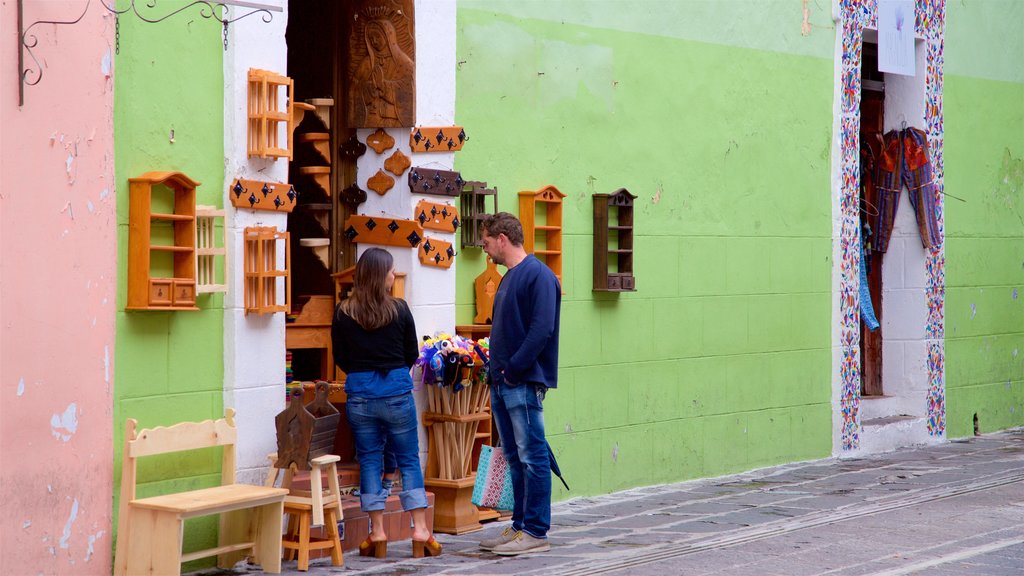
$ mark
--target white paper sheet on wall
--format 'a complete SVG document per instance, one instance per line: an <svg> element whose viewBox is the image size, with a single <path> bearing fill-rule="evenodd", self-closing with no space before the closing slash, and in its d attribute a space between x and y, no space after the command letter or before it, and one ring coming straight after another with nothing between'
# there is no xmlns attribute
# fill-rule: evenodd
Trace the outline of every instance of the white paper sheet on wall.
<svg viewBox="0 0 1024 576"><path fill-rule="evenodd" d="M915 33L915 16L913 0L878 0L878 69L882 72L911 76L915 76L915 55L914 51Z"/></svg>

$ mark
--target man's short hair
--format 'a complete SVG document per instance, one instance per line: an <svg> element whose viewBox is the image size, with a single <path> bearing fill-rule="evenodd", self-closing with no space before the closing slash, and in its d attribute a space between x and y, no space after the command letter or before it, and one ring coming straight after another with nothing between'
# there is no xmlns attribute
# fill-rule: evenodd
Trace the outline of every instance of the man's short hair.
<svg viewBox="0 0 1024 576"><path fill-rule="evenodd" d="M501 234L505 234L513 246L522 246L524 239L524 235L521 222L512 214L505 212L500 212L495 214L485 216L482 222L482 226L487 235L491 237L496 237Z"/></svg>

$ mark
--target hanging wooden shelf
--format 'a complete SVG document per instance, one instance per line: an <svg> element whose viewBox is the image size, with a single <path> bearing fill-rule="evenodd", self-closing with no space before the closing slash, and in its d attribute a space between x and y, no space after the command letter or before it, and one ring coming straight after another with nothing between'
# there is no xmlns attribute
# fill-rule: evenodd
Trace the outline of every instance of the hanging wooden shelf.
<svg viewBox="0 0 1024 576"><path fill-rule="evenodd" d="M195 305L196 289L196 188L200 185L181 172L169 171L153 171L129 180L129 229L127 310L199 310ZM163 227L169 227L167 236L173 238L173 245L154 244L153 233ZM153 266L169 256L156 256L162 253L169 254L170 268L160 270L154 275ZM153 212L153 205L172 207L173 212Z"/></svg>
<svg viewBox="0 0 1024 576"><path fill-rule="evenodd" d="M461 150L464 143L468 138L462 126L450 126L448 127L419 127L411 129L410 138L410 146L413 152L452 152Z"/></svg>
<svg viewBox="0 0 1024 576"><path fill-rule="evenodd" d="M593 250L593 291L618 292L635 291L635 279L633 275L633 249L634 201L636 197L623 188L612 194L593 194L594 221Z"/></svg>
<svg viewBox="0 0 1024 576"><path fill-rule="evenodd" d="M293 103L294 84L291 78L267 70L252 69L248 70L248 157L293 158L292 140L294 128L304 112L315 108L309 105ZM281 130L283 130L285 141L281 142ZM282 90L286 91L285 95L280 94Z"/></svg>
<svg viewBox="0 0 1024 576"><path fill-rule="evenodd" d="M462 248L471 247L483 247L481 227L484 216L498 213L498 197L496 188L488 188L486 182L476 181L466 181L461 194L462 232ZM492 202L492 211L487 211L487 201L489 197Z"/></svg>
<svg viewBox="0 0 1024 576"><path fill-rule="evenodd" d="M562 257L563 251L562 216L563 199L565 195L554 186L548 185L536 191L519 192L520 210L520 218L524 233L524 248L527 253L533 253L553 271L561 284L562 278Z"/></svg>
<svg viewBox="0 0 1024 576"><path fill-rule="evenodd" d="M331 151L330 140L330 133L309 132L298 135L298 142L310 144L325 162L330 162L330 155Z"/></svg>
<svg viewBox="0 0 1024 576"><path fill-rule="evenodd" d="M295 206L298 194L291 184L242 179L237 179L228 187L228 198L233 207L257 210L290 213Z"/></svg>
<svg viewBox="0 0 1024 576"><path fill-rule="evenodd" d="M211 206L196 206L196 215L197 240L196 247L196 292L200 294L207 293L227 293L227 286L225 282L218 282L218 278L225 278L224 271L226 260L226 251L223 242L217 242L217 221L220 220L220 227L223 231L224 210ZM216 266L219 258L220 266Z"/></svg>
<svg viewBox="0 0 1024 576"><path fill-rule="evenodd" d="M245 313L259 313L290 312L291 301L290 252L290 234L286 231L280 231L273 227L247 227L244 231L244 291ZM278 246L283 243L284 265L281 269L277 267ZM278 278L283 279L283 303L279 302Z"/></svg>
<svg viewBox="0 0 1024 576"><path fill-rule="evenodd" d="M332 195L331 188L331 166L306 166L299 168L299 173L309 177L321 188L322 188L328 197Z"/></svg>

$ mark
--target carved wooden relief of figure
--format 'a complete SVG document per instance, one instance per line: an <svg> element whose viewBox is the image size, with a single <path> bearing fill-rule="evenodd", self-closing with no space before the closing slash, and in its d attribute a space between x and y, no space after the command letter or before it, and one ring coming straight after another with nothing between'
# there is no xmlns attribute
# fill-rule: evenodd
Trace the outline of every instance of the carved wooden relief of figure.
<svg viewBox="0 0 1024 576"><path fill-rule="evenodd" d="M344 4L350 12L349 57L348 126L360 128L395 127L412 127L415 119L415 50L413 0L354 0Z"/></svg>

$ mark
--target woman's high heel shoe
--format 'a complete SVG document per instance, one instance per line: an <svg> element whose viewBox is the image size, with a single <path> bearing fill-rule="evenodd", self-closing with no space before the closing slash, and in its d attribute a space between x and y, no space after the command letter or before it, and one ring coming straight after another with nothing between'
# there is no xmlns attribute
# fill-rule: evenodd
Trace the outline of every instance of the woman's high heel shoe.
<svg viewBox="0 0 1024 576"><path fill-rule="evenodd" d="M368 536L359 546L359 556L368 557L370 556L381 559L386 558L387 550L387 540L374 541Z"/></svg>
<svg viewBox="0 0 1024 576"><path fill-rule="evenodd" d="M414 540L412 542L412 554L414 558L421 558L425 556L436 557L442 555L443 546L431 536L427 541Z"/></svg>

